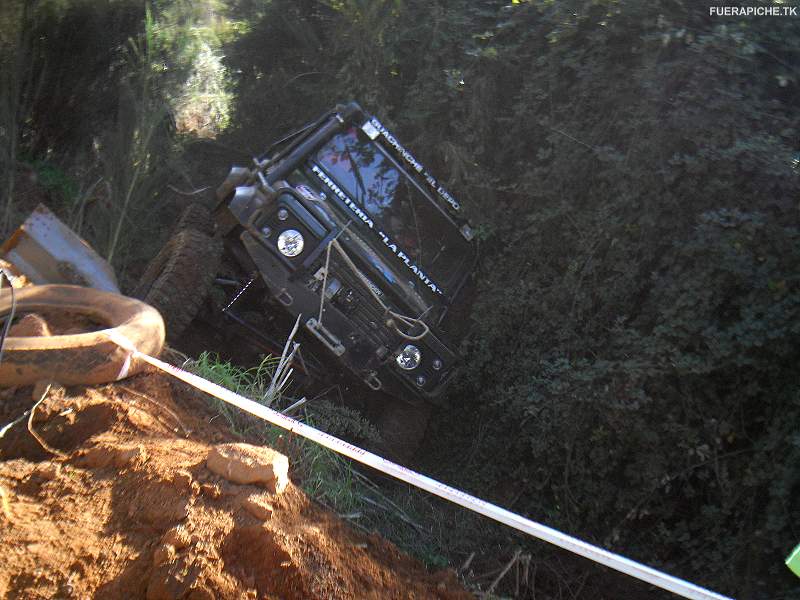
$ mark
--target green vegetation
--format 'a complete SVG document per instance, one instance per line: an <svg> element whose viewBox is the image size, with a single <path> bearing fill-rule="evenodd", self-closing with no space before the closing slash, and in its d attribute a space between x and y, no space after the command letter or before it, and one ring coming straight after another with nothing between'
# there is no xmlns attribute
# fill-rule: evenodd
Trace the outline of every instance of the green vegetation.
<svg viewBox="0 0 800 600"><path fill-rule="evenodd" d="M137 274L128 272L129 266L147 261L167 233L151 230L154 215L166 222L182 207L167 191L168 178L183 187L192 187L180 156L186 143L198 136L214 136L229 124L230 80L220 58L220 45L238 35L244 25L216 14L225 7L209 1L202 6L187 1L145 2L138 0L41 0L37 2L12 1L0 6L0 236L5 237L41 199L41 194L28 194L23 175L30 170L55 209L113 264L124 283Z"/></svg>
<svg viewBox="0 0 800 600"><path fill-rule="evenodd" d="M232 144L253 148L344 97L357 97L380 114L432 169L449 175L449 182L483 226L483 256L465 373L424 454L428 472L514 509L697 582L742 597L774 597L795 585L781 558L795 544L800 513L797 430L800 344L800 292L797 213L800 172L797 167L800 37L796 19L710 19L705 6L684 3L619 1L488 3L276 2L229 51L231 65L240 72Z"/></svg>
<svg viewBox="0 0 800 600"><path fill-rule="evenodd" d="M278 443L284 433L282 429L232 407L226 403L212 397L208 399L216 411L225 418L233 433L238 436L278 446L300 463L307 490L316 497L333 499L335 505L348 506L352 477L349 465L330 451L300 439L292 439L292 448L287 448L287 442ZM265 406L281 411L295 404L298 399L271 392L271 386L280 358L267 355L257 367L248 369L236 366L228 361L222 361L217 355L202 353L198 359L189 359L183 366L187 370ZM302 420L309 422L311 418L304 407Z"/></svg>
<svg viewBox="0 0 800 600"><path fill-rule="evenodd" d="M436 420L422 457L422 470L524 514L738 598L796 598L796 582L782 560L800 538L800 441L796 428L800 415L800 230L797 223L800 143L800 31L798 18L710 17L707 5L669 0L546 0L431 3L414 0L157 0L147 9L141 0L43 0L37 3L5 2L0 5L0 228L9 231L31 207L17 201L24 165L32 165L59 210L131 280L165 235L180 205L163 184L187 190L216 185L227 168L340 101L355 98L380 117L456 193L480 226L482 255L464 375ZM558 596L561 579L578 582L562 595L575 594L587 565L418 495L379 489L428 535L405 523L383 528L399 540L430 539L429 558L461 563L473 550L502 559L517 544L535 556L538 591ZM349 503L354 493L337 489L359 478L348 467L318 456L306 485L341 512L367 512ZM589 587L628 597L654 597L641 587L618 588L610 576L594 570ZM324 427L353 426L348 436L368 437L357 421L321 411L310 417Z"/></svg>
<svg viewBox="0 0 800 600"><path fill-rule="evenodd" d="M227 361L223 361L214 353L204 352L196 359L190 359L183 367L200 376L235 392L267 406L271 406L281 398L276 394L271 394L269 388L280 358L266 356L258 366L248 369L238 367ZM244 437L251 435L265 435L262 422L252 418L224 402L212 398L211 401L216 409L226 420L232 431L237 435Z"/></svg>

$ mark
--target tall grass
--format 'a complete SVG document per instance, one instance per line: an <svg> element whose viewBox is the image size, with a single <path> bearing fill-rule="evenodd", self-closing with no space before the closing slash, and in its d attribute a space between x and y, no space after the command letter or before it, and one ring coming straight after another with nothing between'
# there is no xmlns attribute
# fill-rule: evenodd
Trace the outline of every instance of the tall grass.
<svg viewBox="0 0 800 600"><path fill-rule="evenodd" d="M50 207L112 263L122 281L130 264L142 264L155 253L166 232L169 219L155 218L180 208L167 205L167 182L186 175L181 146L193 137L212 137L228 126L231 81L223 64L220 48L223 41L236 36L243 25L226 18L227 5L219 0L162 0L148 4L131 0L1 0L0 5L0 237L5 236L22 212L16 166L21 157L30 162L39 188L45 196L50 194L34 164L51 165L70 177L76 190L67 201ZM89 61L82 69L62 57L74 47L77 60ZM92 48L103 50L97 58L92 53Z"/></svg>
<svg viewBox="0 0 800 600"><path fill-rule="evenodd" d="M275 446L292 455L293 461L302 474L303 486L310 495L343 510L352 510L354 497L353 484L354 480L350 464L327 449L302 439L284 440L284 431L280 428L265 422L213 397L209 397L210 403L227 422L231 430L236 436ZM276 372L281 361L279 357L267 356L255 367L243 368L221 360L218 355L204 352L196 359L191 359L183 365L186 369L202 377L263 405L280 410L294 403L295 399L283 393L281 387L272 384L280 374ZM311 423L309 414L305 411L300 419Z"/></svg>
<svg viewBox="0 0 800 600"><path fill-rule="evenodd" d="M269 390L280 358L268 355L255 367L247 369L234 365L228 361L222 361L217 354L204 352L196 359L191 359L185 363L184 367L202 377L261 404L272 407L282 405L281 396ZM209 397L210 402L220 415L224 417L232 431L239 437L253 437L264 440L270 437L272 426L265 423L216 398Z"/></svg>
<svg viewBox="0 0 800 600"><path fill-rule="evenodd" d="M30 107L29 100L34 87L33 74L31 67L34 45L31 33L32 10L29 2L12 2L0 4L0 186L0 198L3 208L0 224L0 237L4 238L10 232L13 217L16 176L16 162L22 124L27 117Z"/></svg>
<svg viewBox="0 0 800 600"><path fill-rule="evenodd" d="M120 100L116 126L109 136L99 139L101 159L104 165L111 192L112 218L105 258L113 265L117 256L124 230L130 226L130 214L132 207L145 208L152 202L164 174L164 164L174 149L170 135L169 108L163 93L157 86L159 72L157 39L155 33L155 21L149 6L145 11L144 31L139 38L129 40L126 51L125 60L129 74L120 91Z"/></svg>

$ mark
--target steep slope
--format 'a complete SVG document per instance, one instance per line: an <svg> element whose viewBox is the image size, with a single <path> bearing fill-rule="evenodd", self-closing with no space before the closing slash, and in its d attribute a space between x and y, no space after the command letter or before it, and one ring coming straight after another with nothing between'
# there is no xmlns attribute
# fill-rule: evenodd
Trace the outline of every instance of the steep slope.
<svg viewBox="0 0 800 600"><path fill-rule="evenodd" d="M236 440L216 419L205 403L158 374L146 373L116 385L51 389L35 413L31 428L51 449L46 451L26 428L27 418L10 427L0 439L0 482L2 501L0 540L4 558L0 566L0 598L138 598L159 599L254 598L275 599L415 598L470 599L451 572L428 573L424 566L376 535L363 535L309 499L293 483L281 494L271 493L262 486L234 484L208 470L205 460L213 445ZM43 391L21 388L0 393L0 423L9 423L30 407Z"/></svg>

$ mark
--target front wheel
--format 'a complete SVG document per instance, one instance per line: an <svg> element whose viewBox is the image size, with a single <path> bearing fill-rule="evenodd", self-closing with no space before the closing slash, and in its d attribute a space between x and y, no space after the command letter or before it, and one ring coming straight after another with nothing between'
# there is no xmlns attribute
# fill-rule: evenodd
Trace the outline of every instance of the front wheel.
<svg viewBox="0 0 800 600"><path fill-rule="evenodd" d="M403 464L409 464L422 443L431 414L431 407L428 403L412 404L391 398L387 398L375 423L382 439L380 449L387 459Z"/></svg>
<svg viewBox="0 0 800 600"><path fill-rule="evenodd" d="M167 341L174 343L197 314L217 273L222 251L221 239L212 237L194 229L185 229L175 234L148 265L133 295L154 307L160 312L166 325Z"/></svg>

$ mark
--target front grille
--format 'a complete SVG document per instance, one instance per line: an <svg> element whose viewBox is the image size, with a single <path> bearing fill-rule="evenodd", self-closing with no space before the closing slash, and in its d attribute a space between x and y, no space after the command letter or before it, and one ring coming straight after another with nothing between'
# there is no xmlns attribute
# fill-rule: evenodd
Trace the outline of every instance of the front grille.
<svg viewBox="0 0 800 600"><path fill-rule="evenodd" d="M396 344L395 336L386 327L385 323L384 310L366 288L364 283L346 264L332 256L329 276L338 279L342 284L342 288L335 301L338 307L355 323L359 330L378 346L383 345L391 350ZM352 308L348 308L343 301L344 297L348 293L352 294L353 300L351 304Z"/></svg>
<svg viewBox="0 0 800 600"><path fill-rule="evenodd" d="M364 336L366 341L376 350L383 345L389 352L386 358L390 358L403 342L395 331L386 326L384 310L368 290L365 284L344 261L331 255L329 280L335 277L342 285L332 303L350 320L354 327ZM426 378L425 391L434 388L450 369L449 360L445 359L446 363L443 369L438 371L433 369L432 360L435 355L429 343L421 342L406 342L418 345L423 353L423 364L412 371L406 372L392 366L393 371L400 377L415 386L415 380L421 374ZM353 296L349 308L344 300L347 293Z"/></svg>

